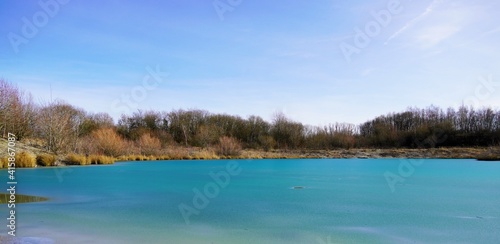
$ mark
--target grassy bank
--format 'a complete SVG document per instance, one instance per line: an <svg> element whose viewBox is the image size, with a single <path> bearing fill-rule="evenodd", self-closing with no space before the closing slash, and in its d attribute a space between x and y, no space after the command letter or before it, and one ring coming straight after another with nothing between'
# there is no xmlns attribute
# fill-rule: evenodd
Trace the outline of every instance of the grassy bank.
<svg viewBox="0 0 500 244"><path fill-rule="evenodd" d="M500 149L496 148L498 149L491 149L480 155L477 159L480 161L500 161Z"/></svg>
<svg viewBox="0 0 500 244"><path fill-rule="evenodd" d="M188 147L174 147L166 149L155 155L147 155L133 154L114 157L99 155L85 155L72 153L64 155L54 155L37 148L18 142L16 145L16 167L20 168L25 167L45 167L71 165L98 165L111 164L122 161L144 161L167 160L207 160L230 159L276 159L333 158L432 158L455 159L465 159L500 160L500 153L490 148L441 148L419 149L349 149L327 150L268 150L270 151L244 149L230 155L224 155L219 152L217 148L208 149L204 148ZM6 168L8 164L6 150L0 151L0 168ZM7 144L5 139L0 139L0 148L7 148Z"/></svg>

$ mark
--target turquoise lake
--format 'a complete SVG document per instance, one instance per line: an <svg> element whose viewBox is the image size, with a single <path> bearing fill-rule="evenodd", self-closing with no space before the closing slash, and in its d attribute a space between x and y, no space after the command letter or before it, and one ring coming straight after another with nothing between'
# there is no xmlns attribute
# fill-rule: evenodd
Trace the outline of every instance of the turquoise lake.
<svg viewBox="0 0 500 244"><path fill-rule="evenodd" d="M449 160L433 159L417 160L395 159L310 159L288 160L234 160L126 162L105 166L93 166L58 168L17 169L17 184L17 193L49 197L49 202L17 204L17 238L20 243L253 243L315 243L322 244L345 243L500 243L500 163L465 160ZM3 221L1 235L6 235L8 211L7 205L0 205L0 211ZM7 171L1 170L0 179L8 182Z"/></svg>

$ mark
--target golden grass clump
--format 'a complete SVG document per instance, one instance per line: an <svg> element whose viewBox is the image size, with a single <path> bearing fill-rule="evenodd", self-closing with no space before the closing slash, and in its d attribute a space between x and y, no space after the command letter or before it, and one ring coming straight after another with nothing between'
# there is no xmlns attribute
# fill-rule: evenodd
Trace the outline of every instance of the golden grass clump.
<svg viewBox="0 0 500 244"><path fill-rule="evenodd" d="M55 166L56 164L56 156L54 155L43 153L45 154L38 155L36 158L36 162L38 165L46 167L47 166Z"/></svg>
<svg viewBox="0 0 500 244"><path fill-rule="evenodd" d="M149 161L162 160L166 160L170 159L169 156L165 155L159 155L161 156L156 155L144 156L146 155L141 155L137 154L139 155L123 155L118 157L117 160L118 161Z"/></svg>
<svg viewBox="0 0 500 244"><path fill-rule="evenodd" d="M155 156L150 156L151 160L161 161L162 160L170 160L170 157L167 155L153 155Z"/></svg>
<svg viewBox="0 0 500 244"><path fill-rule="evenodd" d="M90 155L88 159L88 160L90 163L91 164L114 164L115 160L115 158L107 156L101 155Z"/></svg>
<svg viewBox="0 0 500 244"><path fill-rule="evenodd" d="M128 157L129 159L129 156L127 155L122 155L118 157L117 156L116 161L129 161Z"/></svg>
<svg viewBox="0 0 500 244"><path fill-rule="evenodd" d="M36 196L24 195L20 194L16 194L16 203L22 203L37 202L46 201L49 199L48 198ZM11 194L5 193L0 193L0 204L4 204L9 203L10 195ZM2 241L1 237L0 240L1 241Z"/></svg>
<svg viewBox="0 0 500 244"><path fill-rule="evenodd" d="M136 160L136 156L134 155L126 155L128 156L123 156L125 157L125 161L135 161Z"/></svg>
<svg viewBox="0 0 500 244"><path fill-rule="evenodd" d="M0 168L8 168L8 158L4 157L5 158L0 158Z"/></svg>
<svg viewBox="0 0 500 244"><path fill-rule="evenodd" d="M156 160L156 157L154 156L148 156L137 154L139 155L127 155L118 157L118 160L121 161L141 161Z"/></svg>
<svg viewBox="0 0 500 244"><path fill-rule="evenodd" d="M170 160L171 158L167 155L163 155L159 156L160 159L158 160Z"/></svg>
<svg viewBox="0 0 500 244"><path fill-rule="evenodd" d="M16 167L21 168L25 168L36 167L36 158L33 154L26 152L23 151L16 154L15 159L16 164L15 162Z"/></svg>
<svg viewBox="0 0 500 244"><path fill-rule="evenodd" d="M65 163L69 165L86 165L90 164L89 160L87 160L87 157L83 155L73 154L68 154L64 160Z"/></svg>
<svg viewBox="0 0 500 244"><path fill-rule="evenodd" d="M134 157L135 159L133 160L138 161L145 161L146 159L146 157L142 155L135 155Z"/></svg>
<svg viewBox="0 0 500 244"><path fill-rule="evenodd" d="M209 159L219 159L219 157L213 150L205 149L204 150L198 151L193 152L191 156L192 159L206 160Z"/></svg>
<svg viewBox="0 0 500 244"><path fill-rule="evenodd" d="M125 155L127 156L122 156L118 157L118 160L121 161L148 161L161 160L157 158L159 157L157 156L152 156L154 155L149 156L141 155Z"/></svg>

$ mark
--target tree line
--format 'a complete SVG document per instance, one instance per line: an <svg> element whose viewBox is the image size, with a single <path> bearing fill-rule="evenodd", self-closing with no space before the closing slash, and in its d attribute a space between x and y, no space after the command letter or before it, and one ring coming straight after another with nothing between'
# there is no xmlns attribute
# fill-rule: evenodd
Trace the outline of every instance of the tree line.
<svg viewBox="0 0 500 244"><path fill-rule="evenodd" d="M164 111L138 111L124 115L115 123L108 113L91 113L62 101L54 101L43 103L34 103L31 95L9 82L0 79L0 133L5 139L8 132L15 133L20 140L25 139L55 154L73 153L100 154L114 156L123 155L128 153L155 154L166 148L183 146L187 147L216 148L222 143L238 144L223 149L242 147L261 150L286 149L391 148L446 147L484 147L498 145L500 140L500 111L489 108L477 108L462 106L457 109L451 108L444 110L438 107L432 106L423 109L411 108L401 112L382 115L359 125L344 123L335 123L324 126L311 126L292 120L282 113L276 113L270 122L258 116L251 116L244 118L234 115L212 113L199 109Z"/></svg>

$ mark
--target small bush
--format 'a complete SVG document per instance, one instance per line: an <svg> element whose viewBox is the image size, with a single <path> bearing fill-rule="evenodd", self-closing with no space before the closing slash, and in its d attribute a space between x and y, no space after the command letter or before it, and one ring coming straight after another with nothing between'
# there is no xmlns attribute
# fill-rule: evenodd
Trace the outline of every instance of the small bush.
<svg viewBox="0 0 500 244"><path fill-rule="evenodd" d="M91 163L87 160L87 157L83 155L73 154L68 154L64 160L65 163L69 165L87 165Z"/></svg>
<svg viewBox="0 0 500 244"><path fill-rule="evenodd" d="M140 138L137 143L137 144L141 151L141 154L145 155L149 155L149 156L157 154L160 151L161 147L161 143L159 139L155 137L153 137L148 133L144 133Z"/></svg>
<svg viewBox="0 0 500 244"><path fill-rule="evenodd" d="M41 154L36 157L36 163L41 166L55 166L56 159L55 155L47 154Z"/></svg>
<svg viewBox="0 0 500 244"><path fill-rule="evenodd" d="M239 156L241 152L241 145L239 141L234 138L224 136L219 139L219 143L216 148L217 154L225 156Z"/></svg>
<svg viewBox="0 0 500 244"><path fill-rule="evenodd" d="M16 167L22 168L25 167L36 167L36 157L33 155L27 152L18 152L15 157Z"/></svg>
<svg viewBox="0 0 500 244"><path fill-rule="evenodd" d="M92 132L91 136L97 148L97 150L104 154L104 155L116 157L124 153L128 146L126 141L112 128L105 128Z"/></svg>
<svg viewBox="0 0 500 244"><path fill-rule="evenodd" d="M179 147L175 147L168 150L168 155L167 155L169 159L177 160L184 159L190 159L189 154L189 153L186 149Z"/></svg>

